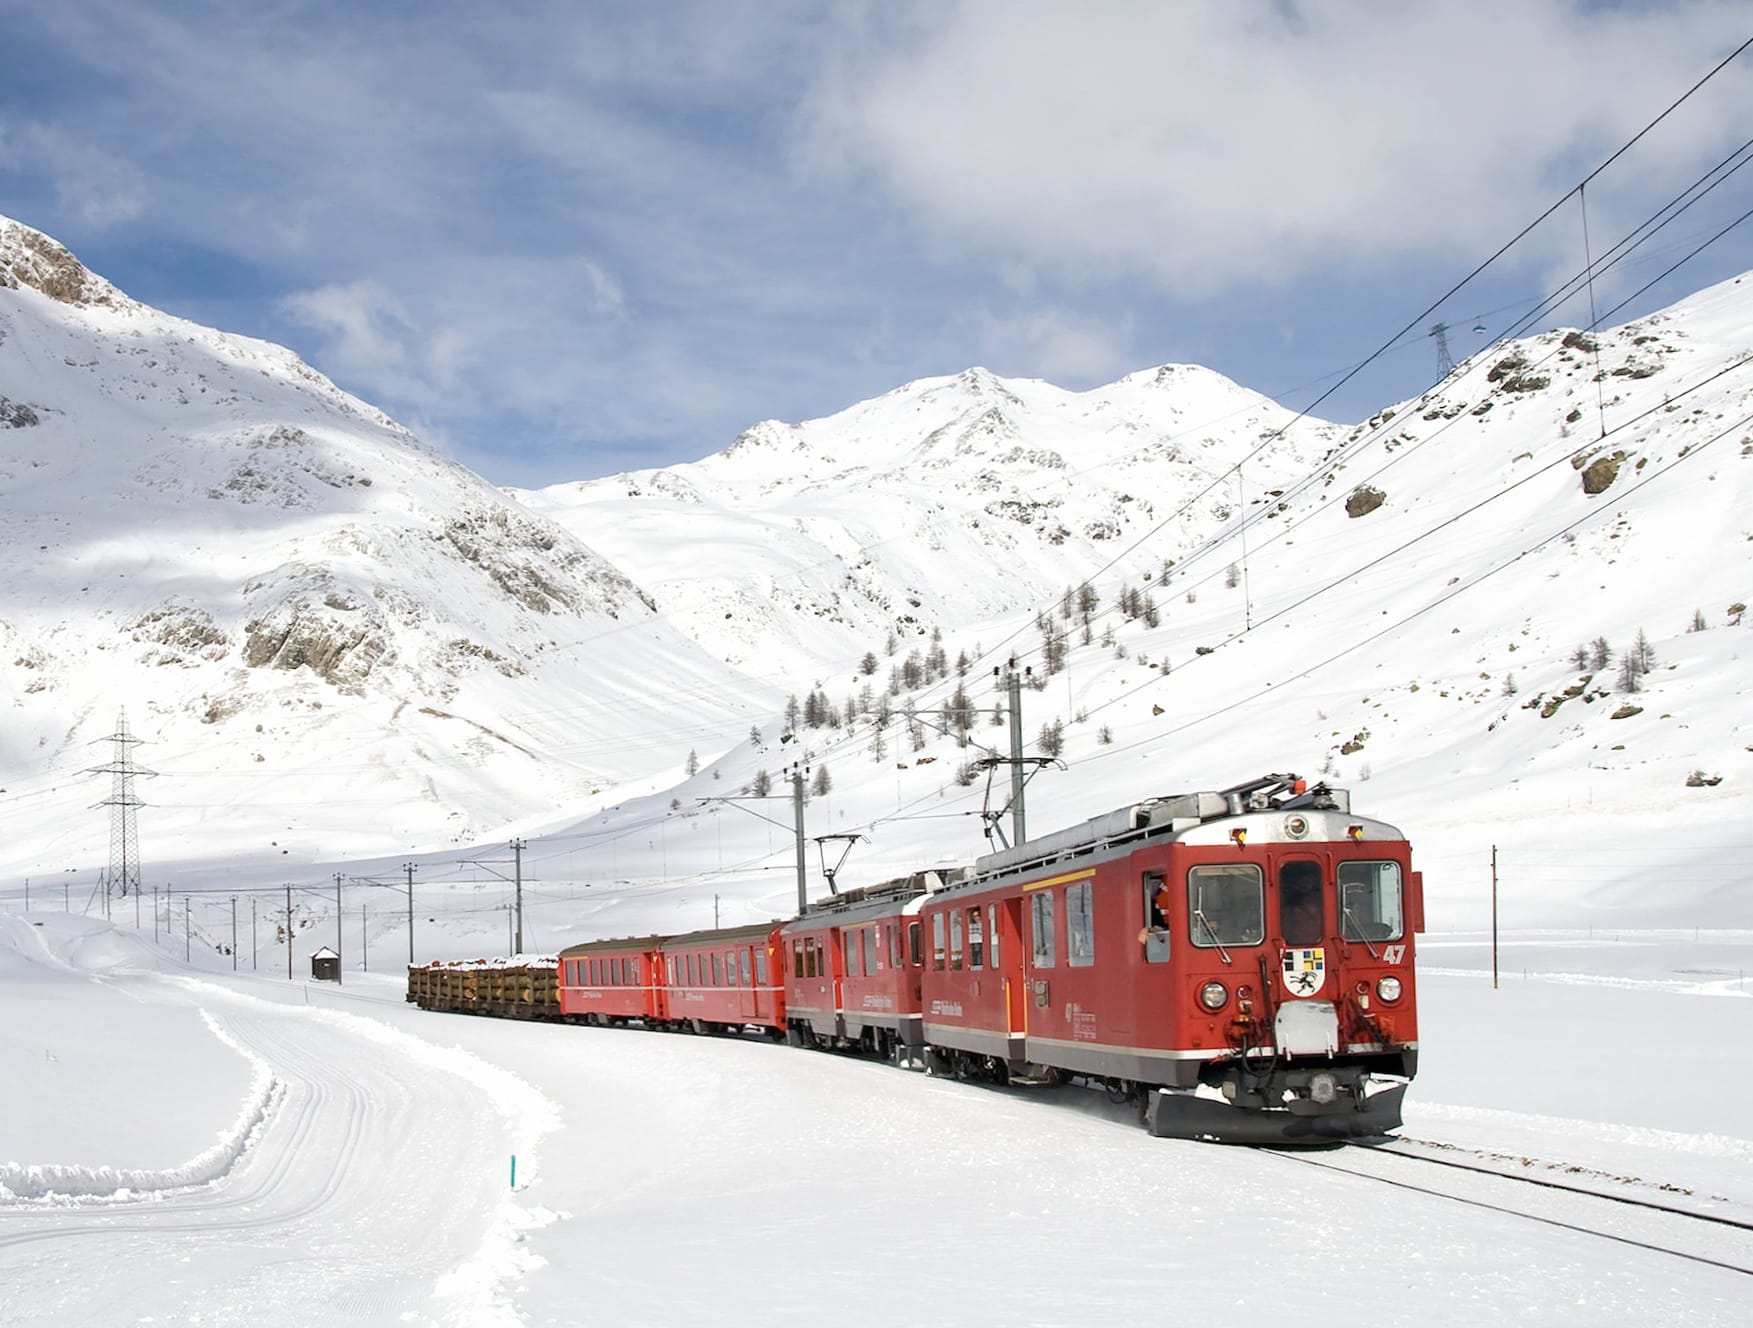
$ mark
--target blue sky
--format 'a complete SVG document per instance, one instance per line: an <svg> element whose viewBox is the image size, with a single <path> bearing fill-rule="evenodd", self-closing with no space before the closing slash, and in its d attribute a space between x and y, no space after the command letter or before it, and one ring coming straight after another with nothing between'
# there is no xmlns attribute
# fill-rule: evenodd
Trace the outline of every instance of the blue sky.
<svg viewBox="0 0 1753 1328"><path fill-rule="evenodd" d="M135 0L0 1L0 212L49 232L133 296L200 322L282 343L494 481L529 486L685 461L720 450L753 421L822 416L918 377L984 366L1082 389L1161 362L1201 363L1300 409L1567 190L1750 34L1744 3L1603 4L1556 0L1292 3L789 3L779 0L639 4ZM1588 231L1597 254L1735 148L1753 125L1753 51L1735 62L1588 190ZM1584 218L1573 202L1443 310L1458 359L1581 267ZM1739 173L1596 286L1598 308L1622 299L1750 204L1752 171ZM1434 344L1416 334L1318 409L1349 422L1434 380ZM1621 320L1753 266L1753 238L1743 224L1625 310ZM1541 322L1585 325L1586 299Z"/></svg>

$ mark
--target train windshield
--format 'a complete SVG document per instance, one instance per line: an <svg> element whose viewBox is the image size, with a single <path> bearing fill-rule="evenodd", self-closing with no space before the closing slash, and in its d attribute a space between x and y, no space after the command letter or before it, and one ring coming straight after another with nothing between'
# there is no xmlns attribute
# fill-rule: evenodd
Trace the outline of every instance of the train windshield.
<svg viewBox="0 0 1753 1328"><path fill-rule="evenodd" d="M1338 864L1338 884L1343 938L1353 941L1397 940L1404 934L1403 891L1399 864L1392 861L1355 861Z"/></svg>
<svg viewBox="0 0 1753 1328"><path fill-rule="evenodd" d="M1326 933L1323 900L1323 881L1319 863L1312 860L1299 859L1285 862L1279 868L1278 880L1280 931L1285 945L1295 947L1311 947L1320 945Z"/></svg>
<svg viewBox="0 0 1753 1328"><path fill-rule="evenodd" d="M1263 878L1259 867L1247 864L1192 867L1188 877L1189 932L1194 945L1203 948L1258 945L1264 937L1263 900Z"/></svg>

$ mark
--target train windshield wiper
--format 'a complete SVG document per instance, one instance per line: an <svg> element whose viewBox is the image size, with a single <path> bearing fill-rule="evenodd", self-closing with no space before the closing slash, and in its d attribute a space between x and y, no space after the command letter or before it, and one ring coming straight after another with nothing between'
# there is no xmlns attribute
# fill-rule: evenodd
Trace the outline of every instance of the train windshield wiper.
<svg viewBox="0 0 1753 1328"><path fill-rule="evenodd" d="M1196 922L1203 926L1213 945L1218 949L1223 962L1227 965L1232 963L1232 959L1204 913L1202 908L1203 894L1202 888L1197 902L1196 902L1193 915Z"/></svg>
<svg viewBox="0 0 1753 1328"><path fill-rule="evenodd" d="M1342 901L1342 911L1344 917L1350 925L1356 939L1361 939L1368 949L1373 959L1380 959L1380 955L1368 936L1364 927L1349 906Z"/></svg>

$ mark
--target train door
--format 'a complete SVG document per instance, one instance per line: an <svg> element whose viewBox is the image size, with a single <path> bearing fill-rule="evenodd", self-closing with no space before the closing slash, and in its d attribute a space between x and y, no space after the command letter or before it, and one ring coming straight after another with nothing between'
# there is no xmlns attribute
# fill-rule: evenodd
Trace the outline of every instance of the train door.
<svg viewBox="0 0 1753 1328"><path fill-rule="evenodd" d="M1023 902L1019 896L997 902L993 931L991 963L1000 971L1005 992L1007 1031L1013 1036L1027 1033L1027 1015L1026 986L1023 968L1022 920Z"/></svg>

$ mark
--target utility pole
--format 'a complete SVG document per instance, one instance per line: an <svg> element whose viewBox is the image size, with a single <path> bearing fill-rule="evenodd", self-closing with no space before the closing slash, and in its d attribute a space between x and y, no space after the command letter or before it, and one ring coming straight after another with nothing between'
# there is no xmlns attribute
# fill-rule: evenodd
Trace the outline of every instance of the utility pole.
<svg viewBox="0 0 1753 1328"><path fill-rule="evenodd" d="M1493 844L1491 855L1492 920L1493 990L1499 987L1498 910L1497 847Z"/></svg>
<svg viewBox="0 0 1753 1328"><path fill-rule="evenodd" d="M801 761L789 767L788 772L791 778L794 808L796 871L799 915L808 910L804 816L804 780L806 768Z"/></svg>
<svg viewBox="0 0 1753 1328"><path fill-rule="evenodd" d="M987 756L974 763L976 767L989 770L1007 764L1011 770L1011 791L1009 805L1012 823L1012 843L1007 845L999 825L1004 809L993 811L990 806L990 784L988 790L988 804L982 813L987 837L996 837L1001 847L1009 848L1026 840L1025 789L1028 776L1025 772L1030 767L1037 770L1056 763L1054 758L1045 756L1025 757L1022 748L1021 691L1023 679L1032 673L1032 668L1024 668L1019 674L1014 657L1005 666L993 670L994 675L1000 678L1006 689L1009 718L1010 755L1006 757Z"/></svg>
<svg viewBox="0 0 1753 1328"><path fill-rule="evenodd" d="M232 939L231 948L234 973L238 968L237 907L237 896L231 896L231 925Z"/></svg>
<svg viewBox="0 0 1753 1328"><path fill-rule="evenodd" d="M190 962L192 958L192 895L185 894L185 962Z"/></svg>
<svg viewBox="0 0 1753 1328"><path fill-rule="evenodd" d="M365 929L365 904L360 904L359 909L359 969L361 973L369 972L371 967L371 933Z"/></svg>
<svg viewBox="0 0 1753 1328"><path fill-rule="evenodd" d="M1021 675L1016 671L1014 657L1006 667L1007 704L1009 709L1009 724L1013 825L1013 843L1020 844L1026 840L1024 798L1025 779L1022 760Z"/></svg>
<svg viewBox="0 0 1753 1328"><path fill-rule="evenodd" d="M252 949L252 971L259 971L259 960L257 930L257 900L252 896L251 919Z"/></svg>
<svg viewBox="0 0 1753 1328"><path fill-rule="evenodd" d="M290 883L285 886L286 922L285 926L287 949L287 976L289 981L293 979L293 921Z"/></svg>
<svg viewBox="0 0 1753 1328"><path fill-rule="evenodd" d="M336 928L337 934L336 945L337 957L336 978L338 984L342 981L342 965L339 958L342 953L342 874L336 873L334 878L336 887Z"/></svg>
<svg viewBox="0 0 1753 1328"><path fill-rule="evenodd" d="M525 840L516 837L509 844L514 853L515 895L516 921L513 954L517 955L523 952L524 933L523 926L523 906L521 886L521 855L527 845Z"/></svg>
<svg viewBox="0 0 1753 1328"><path fill-rule="evenodd" d="M411 967L414 962L414 918L412 886L416 863L409 862L404 864L407 882L407 913L409 964Z"/></svg>
<svg viewBox="0 0 1753 1328"><path fill-rule="evenodd" d="M159 939L159 888L155 884L154 889L154 934L155 944L157 944Z"/></svg>

